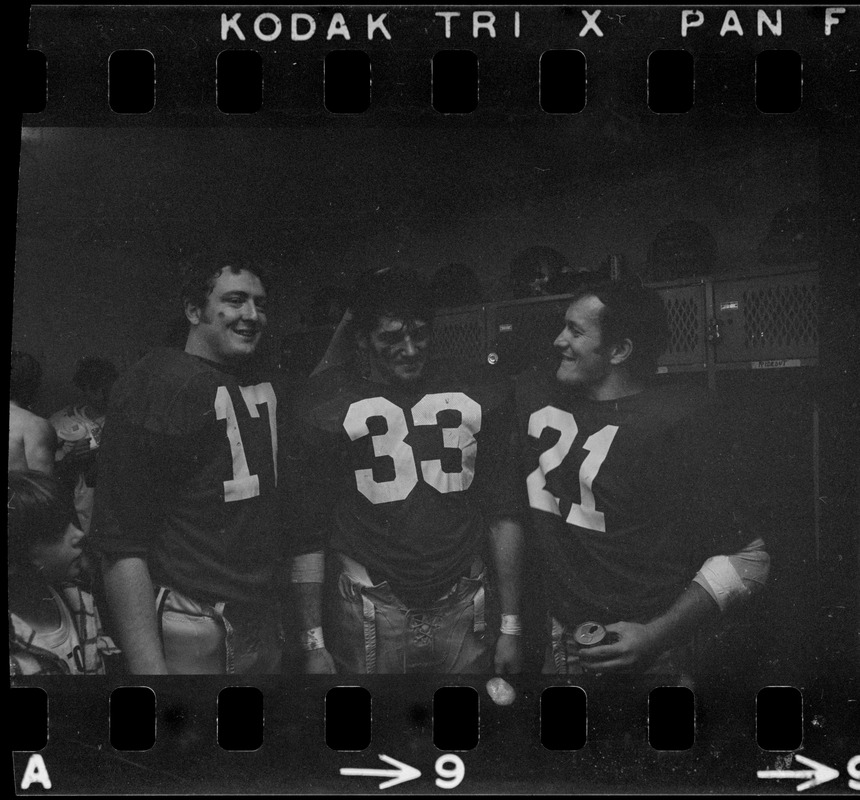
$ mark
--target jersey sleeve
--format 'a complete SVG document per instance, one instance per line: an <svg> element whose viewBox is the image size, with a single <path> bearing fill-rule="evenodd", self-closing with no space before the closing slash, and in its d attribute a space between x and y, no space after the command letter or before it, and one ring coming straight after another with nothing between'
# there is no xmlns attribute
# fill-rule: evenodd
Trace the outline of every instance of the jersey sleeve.
<svg viewBox="0 0 860 800"><path fill-rule="evenodd" d="M518 447L516 433L516 420L514 398L511 388L506 382L496 388L500 399L491 405L485 413L482 428L483 437L479 449L478 462L475 469L476 499L485 519L511 518L522 522L527 508L524 483L519 479Z"/></svg>
<svg viewBox="0 0 860 800"><path fill-rule="evenodd" d="M159 508L156 500L158 491L153 479L158 466L154 461L146 441L146 433L142 426L134 425L119 412L109 417L105 425L103 443L99 454L100 478L96 491L94 505L93 546L104 554L115 556L147 556L155 533L159 528Z"/></svg>
<svg viewBox="0 0 860 800"><path fill-rule="evenodd" d="M172 471L176 455L181 454L189 469L201 470L206 465L199 460L199 450L211 444L204 430L213 417L210 371L180 351L158 350L147 355L120 378L114 386L99 449L99 479L94 500L93 542L96 548L107 554L146 557L163 528L165 497L183 477Z"/></svg>
<svg viewBox="0 0 860 800"><path fill-rule="evenodd" d="M721 404L709 403L697 411L689 420L683 431L685 459L682 472L695 477L686 514L688 527L696 532L697 558L704 559L719 555L731 555L742 550L757 538L765 538L767 505L756 486L760 478L761 464L757 464L744 432L744 420L732 416Z"/></svg>
<svg viewBox="0 0 860 800"><path fill-rule="evenodd" d="M293 556L325 549L334 506L339 496L336 479L338 459L337 436L321 425L311 405L312 399L304 390L298 396L292 410L289 430L285 439L285 453L283 463L285 486L282 496L290 508L285 511L294 529L287 550Z"/></svg>

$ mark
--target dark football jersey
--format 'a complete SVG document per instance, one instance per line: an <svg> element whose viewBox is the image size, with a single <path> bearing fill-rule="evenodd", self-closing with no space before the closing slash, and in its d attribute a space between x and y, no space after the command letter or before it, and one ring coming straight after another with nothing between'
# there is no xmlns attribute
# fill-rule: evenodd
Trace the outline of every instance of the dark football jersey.
<svg viewBox="0 0 860 800"><path fill-rule="evenodd" d="M515 516L521 512L512 439L514 417L512 388L503 376L432 361L418 384L409 387L372 382L345 368L332 368L311 379L298 403L297 443L288 448L306 532L304 551L330 546L366 566L373 580L388 580L394 590L404 595L425 597L449 587L456 578L466 572L473 555L481 551L486 523L494 517Z"/></svg>
<svg viewBox="0 0 860 800"><path fill-rule="evenodd" d="M145 357L120 378L113 390L100 453L100 478L95 501L95 543L104 553L146 556L153 581L176 589L202 601L268 602L271 598L273 568L284 535L279 513L278 462L280 396L273 383L176 350L158 350Z"/></svg>
<svg viewBox="0 0 860 800"><path fill-rule="evenodd" d="M613 401L597 402L579 398L550 374L531 371L518 378L516 392L532 527L542 552L551 613L563 623L645 621L666 610L691 580L704 558L722 552L735 552L756 536L740 529L734 498L739 481L728 477L730 444L720 435L719 417L702 392L661 386Z"/></svg>

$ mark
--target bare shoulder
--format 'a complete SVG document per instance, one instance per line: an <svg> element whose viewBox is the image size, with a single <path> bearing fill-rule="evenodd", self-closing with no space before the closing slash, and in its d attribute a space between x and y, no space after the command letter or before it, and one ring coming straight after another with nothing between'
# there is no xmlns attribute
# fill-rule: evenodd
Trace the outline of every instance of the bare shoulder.
<svg viewBox="0 0 860 800"><path fill-rule="evenodd" d="M49 439L53 441L55 438L55 432L53 427L48 420L33 413L28 410L10 404L10 431L14 428L24 434L41 439Z"/></svg>
<svg viewBox="0 0 860 800"><path fill-rule="evenodd" d="M40 439L47 441L56 442L56 432L49 420L36 415L32 415L33 418L31 423L34 434L38 435Z"/></svg>

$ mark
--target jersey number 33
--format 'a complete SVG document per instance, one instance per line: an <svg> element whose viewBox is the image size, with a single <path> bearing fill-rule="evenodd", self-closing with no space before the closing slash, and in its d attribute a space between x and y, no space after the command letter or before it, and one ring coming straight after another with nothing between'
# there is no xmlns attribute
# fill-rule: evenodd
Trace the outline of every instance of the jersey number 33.
<svg viewBox="0 0 860 800"><path fill-rule="evenodd" d="M372 468L355 470L356 488L373 504L388 503L405 499L419 482L418 468L424 481L441 493L466 491L472 483L477 451L476 435L481 429L481 406L462 392L426 394L411 410L412 424L416 426L438 425L437 416L441 411L454 410L460 412L461 422L457 427L442 427L443 447L461 450L461 467L459 472L445 472L439 459L416 461L412 447L405 441L410 431L404 410L381 395L352 403L342 425L353 442L369 435L368 420L375 417L382 417L388 426L385 433L372 436L373 453L378 458L391 458L396 475L393 480L381 481L374 480Z"/></svg>

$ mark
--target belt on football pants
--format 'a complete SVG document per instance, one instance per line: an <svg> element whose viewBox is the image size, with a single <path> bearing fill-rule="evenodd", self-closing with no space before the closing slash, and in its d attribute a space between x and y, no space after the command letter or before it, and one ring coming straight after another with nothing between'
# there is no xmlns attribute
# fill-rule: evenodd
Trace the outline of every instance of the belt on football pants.
<svg viewBox="0 0 860 800"><path fill-rule="evenodd" d="M234 666L233 627L223 614L227 602L222 601L212 605L198 602L170 588L160 587L156 596L157 617L159 626L159 632L161 636L162 617L169 595L171 599L171 609L192 616L203 616L216 619L223 625L225 631L226 673L233 674Z"/></svg>
<svg viewBox="0 0 860 800"><path fill-rule="evenodd" d="M376 626L375 622L376 610L374 603L362 590L360 594L362 604L367 674L376 673ZM336 556L341 565L342 571L353 582L363 588L369 588L377 585L371 579L365 566L338 551ZM473 599L474 610L473 629L477 634L486 630L485 611L485 590L482 582ZM483 560L478 556L474 556L468 576L473 579L479 578L484 571ZM460 578L458 579L435 603L443 602L458 590Z"/></svg>
<svg viewBox="0 0 860 800"><path fill-rule="evenodd" d="M566 674L568 670L567 663L567 649L563 639L566 627L555 618L551 616L551 647L553 660L557 674Z"/></svg>

